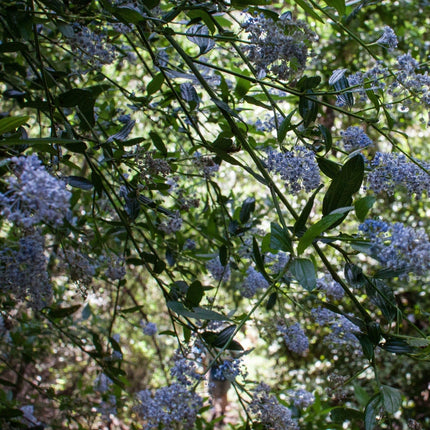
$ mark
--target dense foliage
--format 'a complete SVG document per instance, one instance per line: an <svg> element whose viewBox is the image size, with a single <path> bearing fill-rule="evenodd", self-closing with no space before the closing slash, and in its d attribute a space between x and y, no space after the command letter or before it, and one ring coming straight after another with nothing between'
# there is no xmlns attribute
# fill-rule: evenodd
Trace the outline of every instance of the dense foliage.
<svg viewBox="0 0 430 430"><path fill-rule="evenodd" d="M0 288L0 428L142 429L283 429L430 429L430 308L429 172L430 82L428 59L428 20L430 5L428 1L310 0L283 1L115 0L3 0L0 5L0 83L2 102L0 122L0 209L1 213Z"/></svg>

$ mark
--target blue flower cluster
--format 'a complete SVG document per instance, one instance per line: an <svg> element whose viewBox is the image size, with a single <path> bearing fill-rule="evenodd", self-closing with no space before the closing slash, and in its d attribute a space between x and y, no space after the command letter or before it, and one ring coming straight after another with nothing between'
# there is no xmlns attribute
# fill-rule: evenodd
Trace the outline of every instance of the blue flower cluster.
<svg viewBox="0 0 430 430"><path fill-rule="evenodd" d="M13 169L14 175L7 177L8 189L5 194L0 193L0 207L2 207L2 213L6 218L20 226L27 228L31 227L40 222L53 225L55 227L63 223L64 216L68 213L71 194L66 188L65 183L51 175L47 172L41 162L35 154L28 157L14 157L10 159L14 166Z"/></svg>
<svg viewBox="0 0 430 430"><path fill-rule="evenodd" d="M143 429L146 430L163 428L168 429L179 428L190 429L194 428L195 423L198 411L202 408L203 404L202 398L186 386L179 383L174 383L168 386L160 388L153 393L147 389L137 393L137 399L139 403L135 410L145 422Z"/></svg>
<svg viewBox="0 0 430 430"><path fill-rule="evenodd" d="M251 298L255 295L258 290L263 290L268 288L269 284L262 274L256 270L251 266L247 270L247 276L244 281L240 288L240 292L243 297L247 298Z"/></svg>
<svg viewBox="0 0 430 430"><path fill-rule="evenodd" d="M239 359L232 360L224 360L222 364L218 365L213 365L210 374L211 380L216 381L234 381L238 375L243 374L242 365L242 361Z"/></svg>
<svg viewBox="0 0 430 430"><path fill-rule="evenodd" d="M348 152L356 151L355 150L364 148L372 144L373 142L367 135L361 127L353 126L352 127L348 127L345 131L341 131L340 135L341 134L345 150Z"/></svg>
<svg viewBox="0 0 430 430"><path fill-rule="evenodd" d="M242 26L249 35L248 37L250 44L244 47L250 61L255 65L257 72L259 78L263 78L269 70L280 79L287 80L305 68L308 55L308 47L316 38L315 34L309 29L305 22L292 19L291 13L285 13L276 21L266 17L262 14L255 16L251 16Z"/></svg>
<svg viewBox="0 0 430 430"><path fill-rule="evenodd" d="M282 335L288 349L293 352L300 355L304 355L309 348L309 342L308 338L299 323L295 323L289 326L281 324L277 324L277 329Z"/></svg>
<svg viewBox="0 0 430 430"><path fill-rule="evenodd" d="M323 290L327 296L335 300L339 300L343 298L345 293L342 287L338 282L334 281L330 275L325 275L324 277L317 280L317 285L318 289Z"/></svg>
<svg viewBox="0 0 430 430"><path fill-rule="evenodd" d="M39 310L48 305L52 296L52 288L49 276L47 270L47 259L44 253L44 237L37 231L21 238L18 243L19 247L18 249L3 248L0 252L0 291L8 292L14 295L16 299L21 301L28 300L30 307Z"/></svg>
<svg viewBox="0 0 430 430"><path fill-rule="evenodd" d="M373 190L376 194L382 193L386 193L390 196L394 195L395 190L400 189L405 189L410 197L414 193L418 199L424 193L430 194L430 175L416 164L408 160L403 154L393 153L385 153L377 152L374 158L371 162L372 171L368 175L367 179L369 188ZM420 161L420 165L430 171L430 163Z"/></svg>
<svg viewBox="0 0 430 430"><path fill-rule="evenodd" d="M389 50L394 50L396 47L397 49L398 41L397 37L394 31L389 26L385 26L382 35L376 42L378 44L387 46Z"/></svg>
<svg viewBox="0 0 430 430"><path fill-rule="evenodd" d="M428 236L423 228L416 229L406 226L401 223L390 224L377 220L367 220L358 227L365 237L369 238L372 245L373 256L385 266L397 270L404 270L407 272L412 272L420 276L428 274L430 267L430 241Z"/></svg>
<svg viewBox="0 0 430 430"><path fill-rule="evenodd" d="M281 179L285 181L287 189L292 193L296 193L303 189L308 192L318 187L321 181L319 169L314 152L302 146L295 146L292 151L282 152L278 152L273 150L269 150L267 159L265 161L267 169L280 175Z"/></svg>
<svg viewBox="0 0 430 430"><path fill-rule="evenodd" d="M288 390L287 393L289 396L295 407L300 409L304 409L308 407L312 404L313 404L315 400L315 396L310 392L304 389L300 389L296 390Z"/></svg>
<svg viewBox="0 0 430 430"><path fill-rule="evenodd" d="M297 421L292 418L292 413L290 409L280 403L276 397L270 393L270 387L264 383L260 383L253 392L252 400L249 406L250 411L265 428L273 430L298 430L299 428Z"/></svg>
<svg viewBox="0 0 430 430"><path fill-rule="evenodd" d="M329 325L331 332L324 338L324 342L332 347L335 346L348 345L357 348L359 347L359 342L356 336L360 331L359 327L352 323L349 319L342 315L337 314L329 309L319 306L311 310L311 314L317 324L321 326L325 326Z"/></svg>
<svg viewBox="0 0 430 430"><path fill-rule="evenodd" d="M216 257L206 263L206 267L207 269L215 280L219 282L223 281L224 282L228 282L229 279L231 274L230 267L229 263L227 263L225 267L222 265L220 260L219 257Z"/></svg>
<svg viewBox="0 0 430 430"><path fill-rule="evenodd" d="M156 324L152 322L146 322L142 320L140 323L141 326L144 334L148 336L153 336L157 333L158 329Z"/></svg>

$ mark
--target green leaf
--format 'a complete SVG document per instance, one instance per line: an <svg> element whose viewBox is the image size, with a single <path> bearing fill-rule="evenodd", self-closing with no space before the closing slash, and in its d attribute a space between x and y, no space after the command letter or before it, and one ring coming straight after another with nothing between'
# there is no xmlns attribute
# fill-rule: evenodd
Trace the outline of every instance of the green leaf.
<svg viewBox="0 0 430 430"><path fill-rule="evenodd" d="M316 286L316 274L314 265L311 260L307 259L299 258L295 258L290 266L290 270L295 279L308 291L312 291Z"/></svg>
<svg viewBox="0 0 430 430"><path fill-rule="evenodd" d="M187 306L193 307L197 307L199 304L204 295L204 290L202 284L198 281L194 281L189 287L187 291L186 298L186 302Z"/></svg>
<svg viewBox="0 0 430 430"><path fill-rule="evenodd" d="M162 156L167 156L167 149L158 133L151 131L149 134L155 147L164 155Z"/></svg>
<svg viewBox="0 0 430 430"><path fill-rule="evenodd" d="M381 385L381 388L380 388L383 400L383 404L384 408L388 413L393 414L398 411L400 407L402 402L401 393L399 390L389 386Z"/></svg>
<svg viewBox="0 0 430 430"><path fill-rule="evenodd" d="M285 230L281 226L276 223L272 222L271 224L270 247L274 250L280 250L285 251L291 253L293 252L292 244L290 239Z"/></svg>
<svg viewBox="0 0 430 430"><path fill-rule="evenodd" d="M357 420L363 420L363 413L360 411L355 409L343 407L334 407L330 412L330 418L336 423L342 423L346 421Z"/></svg>
<svg viewBox="0 0 430 430"><path fill-rule="evenodd" d="M325 0L325 2L327 5L336 9L340 16L343 16L345 13L345 0Z"/></svg>
<svg viewBox="0 0 430 430"><path fill-rule="evenodd" d="M360 189L364 175L364 162L361 154L357 154L346 162L334 179L329 187L323 200L323 215L327 215L336 209L346 207L352 205L352 195Z"/></svg>
<svg viewBox="0 0 430 430"><path fill-rule="evenodd" d="M276 304L278 295L277 292L272 292L274 293L271 293L267 301L266 306L266 310L268 311L272 309L275 305Z"/></svg>
<svg viewBox="0 0 430 430"><path fill-rule="evenodd" d="M396 318L397 314L397 310L396 301L394 294L391 288L384 281L377 279L369 279L366 285L366 292L371 302L377 306L381 311L384 316L388 322L392 322Z"/></svg>
<svg viewBox="0 0 430 430"><path fill-rule="evenodd" d="M65 107L69 107L80 106L86 100L94 99L91 91L84 89L80 89L76 88L67 91L63 93L58 96L57 100L60 106Z"/></svg>
<svg viewBox="0 0 430 430"><path fill-rule="evenodd" d="M145 18L136 10L128 7L115 7L112 12L114 16L115 16L120 19L123 23L128 24L137 24L140 22L144 21Z"/></svg>
<svg viewBox="0 0 430 430"><path fill-rule="evenodd" d="M249 96L245 96L244 99L246 102L269 110L271 109L271 106L264 103L257 98L255 97Z"/></svg>
<svg viewBox="0 0 430 430"><path fill-rule="evenodd" d="M19 42L8 42L0 44L0 52L11 52L26 51L28 50L27 46L23 43Z"/></svg>
<svg viewBox="0 0 430 430"><path fill-rule="evenodd" d="M306 96L300 96L299 105L299 112L303 120L303 126L306 127L312 123L317 118L318 110L318 105L317 100L312 90L306 90Z"/></svg>
<svg viewBox="0 0 430 430"><path fill-rule="evenodd" d="M225 112L234 117L239 118L237 112L230 108L227 103L221 100L217 99L212 99L212 101L220 110Z"/></svg>
<svg viewBox="0 0 430 430"><path fill-rule="evenodd" d="M407 342L400 338L395 337L391 337L387 339L385 343L380 345L380 347L389 352L400 355L403 354L408 354L416 352L416 349L408 344Z"/></svg>
<svg viewBox="0 0 430 430"><path fill-rule="evenodd" d="M310 89L316 88L321 82L321 78L320 76L316 76L312 77L303 76L299 81L296 86L300 91L304 91Z"/></svg>
<svg viewBox="0 0 430 430"><path fill-rule="evenodd" d="M318 21L324 24L324 20L317 14L311 6L307 4L305 0L295 0L295 4L296 3L309 15Z"/></svg>
<svg viewBox="0 0 430 430"><path fill-rule="evenodd" d="M361 334L358 334L357 336L359 340L362 347L363 353L363 354L369 361L373 359L374 357L374 345L372 341L370 340L369 336Z"/></svg>
<svg viewBox="0 0 430 430"><path fill-rule="evenodd" d="M326 127L324 125L320 124L318 127L319 130L324 140L325 145L325 149L327 152L331 149L332 145L332 136L330 130Z"/></svg>
<svg viewBox="0 0 430 430"><path fill-rule="evenodd" d="M251 197L247 197L249 198L246 198L242 205L239 216L240 221L242 224L247 222L249 219L251 214L255 209L255 198Z"/></svg>
<svg viewBox="0 0 430 430"><path fill-rule="evenodd" d="M284 141L285 138L288 131L291 130L291 120L293 116L296 111L296 109L295 109L291 112L284 118L279 126L279 128L277 131L277 139L280 144Z"/></svg>
<svg viewBox="0 0 430 430"><path fill-rule="evenodd" d="M253 239L253 253L256 266L261 273L264 274L265 272L264 262L260 252L258 244L254 236Z"/></svg>
<svg viewBox="0 0 430 430"><path fill-rule="evenodd" d="M341 166L335 162L322 157L317 157L317 162L320 169L326 176L332 179L334 179L339 173L341 169Z"/></svg>
<svg viewBox="0 0 430 430"><path fill-rule="evenodd" d="M377 393L370 399L366 406L364 413L364 418L365 430L373 430L376 424L376 417L379 413L382 405L382 397L380 393Z"/></svg>
<svg viewBox="0 0 430 430"><path fill-rule="evenodd" d="M195 319L210 320L224 321L228 321L230 319L223 315L211 310L198 307L194 307L192 311L186 308L182 303L175 301L167 301L167 307L179 315Z"/></svg>
<svg viewBox="0 0 430 430"><path fill-rule="evenodd" d="M0 135L13 131L24 124L28 121L30 117L28 116L19 116L17 117L7 117L0 119ZM26 143L21 140L21 144Z"/></svg>
<svg viewBox="0 0 430 430"><path fill-rule="evenodd" d="M377 199L373 196L367 196L362 198L361 198L354 202L355 211L356 215L359 220L359 221L364 222L365 219L368 212L373 206Z"/></svg>
<svg viewBox="0 0 430 430"><path fill-rule="evenodd" d="M130 308L122 309L119 311L124 314L131 313L139 312L143 310L144 306L142 305L138 306L135 306Z"/></svg>
<svg viewBox="0 0 430 430"><path fill-rule="evenodd" d="M75 32L74 31L73 26L61 21L57 21L57 26L58 30L62 33L62 35L68 38L72 38L75 36Z"/></svg>
<svg viewBox="0 0 430 430"><path fill-rule="evenodd" d="M317 188L312 195L306 204L299 217L296 221L293 228L293 231L297 236L301 237L306 230L306 223L312 209L314 202L316 196L320 189L321 188Z"/></svg>
<svg viewBox="0 0 430 430"><path fill-rule="evenodd" d="M364 388L355 381L353 384L355 397L360 404L361 405L365 406L369 401L370 397Z"/></svg>
<svg viewBox="0 0 430 430"><path fill-rule="evenodd" d="M242 99L248 92L251 87L251 83L249 80L238 77L237 80L236 86L234 92L235 94L238 99Z"/></svg>
<svg viewBox="0 0 430 430"><path fill-rule="evenodd" d="M362 287L366 281L366 279L363 274L363 272L361 268L351 263L346 263L345 265L344 272L345 278L349 285L350 285L357 288Z"/></svg>
<svg viewBox="0 0 430 430"><path fill-rule="evenodd" d="M313 242L315 238L328 229L337 221L343 217L344 217L344 213L336 213L334 214L326 215L319 221L308 229L301 238L298 245L297 250L298 255L302 254L307 247Z"/></svg>
<svg viewBox="0 0 430 430"><path fill-rule="evenodd" d="M69 307L63 308L57 307L59 308L50 308L48 311L48 316L51 318L61 319L71 315L77 311L81 306L82 305L74 305Z"/></svg>
<svg viewBox="0 0 430 430"><path fill-rule="evenodd" d="M161 87L164 81L164 77L162 73L158 73L148 84L146 89L148 96L152 95L160 90Z"/></svg>
<svg viewBox="0 0 430 430"><path fill-rule="evenodd" d="M78 188L85 190L90 190L94 187L91 181L83 177L77 176L69 176L63 178L65 182L73 187Z"/></svg>
<svg viewBox="0 0 430 430"><path fill-rule="evenodd" d="M225 245L221 245L219 249L219 257L221 265L225 267L227 265L228 259L228 250L226 246Z"/></svg>

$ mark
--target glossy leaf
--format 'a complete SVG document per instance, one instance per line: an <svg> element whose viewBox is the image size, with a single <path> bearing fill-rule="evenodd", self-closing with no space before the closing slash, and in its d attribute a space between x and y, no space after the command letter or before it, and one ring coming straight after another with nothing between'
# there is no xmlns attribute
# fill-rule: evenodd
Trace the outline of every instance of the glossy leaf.
<svg viewBox="0 0 430 430"><path fill-rule="evenodd" d="M347 161L333 180L323 200L323 215L327 215L336 209L349 206L352 204L352 196L360 189L364 175L364 163L362 155L358 154Z"/></svg>
<svg viewBox="0 0 430 430"><path fill-rule="evenodd" d="M191 42L195 44L199 47L200 51L199 55L203 55L212 50L215 45L215 41L209 36L209 30L207 26L202 24L198 24L190 27L187 31L187 37Z"/></svg>
<svg viewBox="0 0 430 430"><path fill-rule="evenodd" d="M179 315L190 318L196 319L209 320L223 321L227 321L230 319L225 316L217 312L199 307L196 307L191 310L187 309L182 303L174 301L168 301L167 304L168 308Z"/></svg>
<svg viewBox="0 0 430 430"><path fill-rule="evenodd" d="M274 250L280 250L292 253L293 251L291 241L287 233L279 224L272 222L271 226L270 247Z"/></svg>
<svg viewBox="0 0 430 430"><path fill-rule="evenodd" d="M373 206L377 199L373 196L367 196L357 200L354 204L355 208L355 212L358 219L363 223L365 219L368 212Z"/></svg>
<svg viewBox="0 0 430 430"><path fill-rule="evenodd" d="M242 224L247 222L250 218L251 213L255 210L255 198L251 197L247 197L249 198L246 198L242 205L239 216L240 221Z"/></svg>
<svg viewBox="0 0 430 430"><path fill-rule="evenodd" d="M0 121L0 135L13 131L19 127L23 125L28 121L30 117L28 116L18 116L16 117L9 117L1 118Z"/></svg>
<svg viewBox="0 0 430 430"><path fill-rule="evenodd" d="M65 182L73 187L78 188L85 190L90 190L94 187L91 181L83 177L77 176L70 176L62 178Z"/></svg>
<svg viewBox="0 0 430 430"><path fill-rule="evenodd" d="M314 240L316 238L322 233L328 229L338 220L345 216L343 213L336 213L334 214L326 215L319 221L311 226L303 235L300 240L298 245L297 250L298 255L302 254L305 250Z"/></svg>
<svg viewBox="0 0 430 430"><path fill-rule="evenodd" d="M364 418L365 430L374 430L376 423L376 418L379 414L382 403L382 397L380 393L378 393L372 397L366 406L364 414Z"/></svg>
<svg viewBox="0 0 430 430"><path fill-rule="evenodd" d="M300 285L308 291L312 291L316 286L316 274L314 265L311 260L302 258L295 258L290 266L290 270L295 279L298 281Z"/></svg>
<svg viewBox="0 0 430 430"><path fill-rule="evenodd" d="M402 401L401 394L399 390L392 387L386 385L382 385L380 389L382 395L384 408L388 413L392 414L396 413L399 409L401 405Z"/></svg>

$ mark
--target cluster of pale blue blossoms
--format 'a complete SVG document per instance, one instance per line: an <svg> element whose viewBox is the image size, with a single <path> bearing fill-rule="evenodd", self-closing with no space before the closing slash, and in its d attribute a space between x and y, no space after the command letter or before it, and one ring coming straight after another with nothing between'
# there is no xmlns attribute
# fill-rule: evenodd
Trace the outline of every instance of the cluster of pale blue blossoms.
<svg viewBox="0 0 430 430"><path fill-rule="evenodd" d="M309 340L299 323L295 323L288 326L284 324L278 324L277 327L278 332L281 333L287 347L291 351L299 355L304 355L308 351L309 347Z"/></svg>
<svg viewBox="0 0 430 430"><path fill-rule="evenodd" d="M332 278L331 275L325 275L325 276L317 280L317 288L325 293L327 297L328 297L334 300L341 300L345 294L344 290L341 285Z"/></svg>
<svg viewBox="0 0 430 430"><path fill-rule="evenodd" d="M353 126L348 128L344 131L340 132L345 149L348 153L354 151L358 149L362 149L368 146L372 145L373 142L367 135L361 127Z"/></svg>
<svg viewBox="0 0 430 430"><path fill-rule="evenodd" d="M363 103L368 100L366 92L370 90L377 91L383 91L385 95L389 95L392 97L386 105L387 108L392 107L393 103L401 103L402 110L407 110L413 102L413 99L417 99L425 108L430 109L430 77L427 72L423 73L419 72L420 63L408 53L398 56L393 67L393 74L383 63L378 62L368 70L364 72L359 71L347 77L348 82L351 88L350 92L359 94L358 101ZM348 103L346 99L342 94L338 96L337 103L338 106L344 106Z"/></svg>
<svg viewBox="0 0 430 430"><path fill-rule="evenodd" d="M249 44L243 47L248 56L248 59L254 64L258 78L264 78L269 71L275 75L280 79L287 80L300 73L304 70L308 56L308 47L316 39L316 35L307 26L305 22L293 19L291 13L287 12L280 16L277 21L267 18L262 14L250 17L241 25L248 34Z"/></svg>
<svg viewBox="0 0 430 430"><path fill-rule="evenodd" d="M253 392L253 397L248 409L265 428L269 428L273 430L299 430L298 422L292 416L292 411L287 407L281 404L273 394L270 394L270 387L264 383L260 383Z"/></svg>
<svg viewBox="0 0 430 430"><path fill-rule="evenodd" d="M428 171L430 170L430 163L426 162L420 161L418 165L407 159L405 155L397 153L383 153L377 152L370 164L372 169L367 176L368 187L373 190L376 194L385 193L390 196L394 195L394 192L399 189L406 190L409 196L415 194L418 199L424 193L430 194L430 175L419 166L421 166Z"/></svg>
<svg viewBox="0 0 430 430"><path fill-rule="evenodd" d="M206 267L215 281L222 282L220 281L227 282L230 278L231 274L230 265L228 262L225 266L222 265L220 260L219 257L215 257L206 263Z"/></svg>
<svg viewBox="0 0 430 430"><path fill-rule="evenodd" d="M198 367L195 361L181 356L177 356L179 357L175 357L175 362L174 366L170 369L170 373L172 377L176 379L179 383L185 386L190 386L197 381L202 380L203 376L198 370Z"/></svg>
<svg viewBox="0 0 430 430"><path fill-rule="evenodd" d="M237 377L241 376L245 379L246 375L246 371L244 369L243 364L241 359L237 359L231 360L225 359L221 364L217 365L213 365L211 369L211 374L210 374L212 381L234 381Z"/></svg>
<svg viewBox="0 0 430 430"><path fill-rule="evenodd" d="M423 228L414 229L401 223L389 224L379 220L373 220L369 219L359 226L359 230L370 240L372 255L386 267L396 270L401 270L407 272L412 272L420 276L428 274L430 267L430 241L428 236Z"/></svg>
<svg viewBox="0 0 430 430"><path fill-rule="evenodd" d="M85 26L80 25L79 23L75 23L73 28L74 34L70 36L70 44L80 56L82 62L92 64L96 67L99 68L106 64L111 64L116 58L118 54L115 46L107 42L107 32L106 28L103 32L96 33Z"/></svg>
<svg viewBox="0 0 430 430"><path fill-rule="evenodd" d="M64 217L69 211L69 203L71 194L66 188L66 184L48 173L36 155L32 155L27 157L14 157L10 159L13 167L13 174L6 179L8 186L6 193L0 193L0 200L1 214L10 221L24 228L29 228L41 222L57 227L63 223Z"/></svg>
<svg viewBox="0 0 430 430"><path fill-rule="evenodd" d="M193 163L196 168L202 172L204 179L209 179L215 175L219 171L220 165L215 162L212 157L204 156L197 150L194 154Z"/></svg>
<svg viewBox="0 0 430 430"><path fill-rule="evenodd" d="M388 26L385 26L382 35L375 43L382 45L386 45L387 46L389 50L393 50L397 48L398 42L397 36L396 35L392 28Z"/></svg>
<svg viewBox="0 0 430 430"><path fill-rule="evenodd" d="M311 191L318 187L321 181L319 169L314 152L302 146L296 146L290 151L280 152L270 149L267 152L267 159L265 159L265 164L268 171L278 174L285 183L287 190L292 193L296 193L303 189L307 192Z"/></svg>
<svg viewBox="0 0 430 430"><path fill-rule="evenodd" d="M314 394L304 389L300 389L296 390L288 390L287 393L290 397L290 401L293 403L296 408L301 409L305 409L314 403L315 399L315 398Z"/></svg>
<svg viewBox="0 0 430 430"><path fill-rule="evenodd" d="M27 298L29 306L35 309L39 310L48 305L52 296L52 288L49 276L47 270L47 259L44 253L44 238L38 230L21 238L18 242L18 249L10 248L5 248L0 251L0 291L7 292L13 294L16 299L24 302Z"/></svg>
<svg viewBox="0 0 430 430"><path fill-rule="evenodd" d="M12 174L6 178L7 190L4 194L0 192L0 200L1 214L12 223L21 228L24 233L17 243L3 249L0 254L0 279L1 289L14 295L17 300L22 301L28 300L29 306L35 309L40 309L49 304L52 296L52 287L47 269L47 259L45 255L45 242L44 238L36 226L42 222L58 228L63 222L65 216L69 210L69 202L71 194L66 188L66 184L48 173L36 155L11 158Z"/></svg>
<svg viewBox="0 0 430 430"><path fill-rule="evenodd" d="M158 225L158 228L167 234L173 234L179 231L182 227L183 221L179 211L176 211L174 215L166 222L164 221Z"/></svg>
<svg viewBox="0 0 430 430"><path fill-rule="evenodd" d="M148 336L153 336L157 333L158 329L156 323L151 322L147 322L142 320L140 323L142 329L144 334Z"/></svg>
<svg viewBox="0 0 430 430"><path fill-rule="evenodd" d="M158 389L153 393L148 389L140 391L136 396L139 404L134 409L144 421L144 430L163 428L185 428L190 429L194 427L198 412L203 406L203 400L199 395L191 390L187 386L180 383L174 383L170 385Z"/></svg>
<svg viewBox="0 0 430 430"><path fill-rule="evenodd" d="M194 425L199 411L203 406L203 400L191 387L194 383L202 380L202 374L198 372L198 364L194 353L188 354L192 351L185 350L181 352L177 351L174 357L175 365L170 369L171 376L176 380L172 384L158 389L153 392L147 389L138 392L136 396L138 405L134 408L143 420L145 430L163 428L179 428L190 429L195 428ZM188 358L188 355L193 355L193 359Z"/></svg>
<svg viewBox="0 0 430 430"><path fill-rule="evenodd" d="M247 275L244 281L240 287L240 292L243 297L247 298L251 298L260 290L264 290L268 288L269 284L268 282L261 273L257 271L254 267L250 266L247 270Z"/></svg>
<svg viewBox="0 0 430 430"><path fill-rule="evenodd" d="M355 348L358 348L360 344L356 335L360 333L360 329L346 317L343 315L338 314L324 307L319 306L312 309L311 314L313 318L318 325L330 328L330 333L322 340L331 347L337 346L348 345Z"/></svg>

